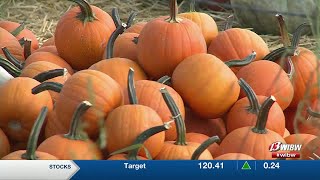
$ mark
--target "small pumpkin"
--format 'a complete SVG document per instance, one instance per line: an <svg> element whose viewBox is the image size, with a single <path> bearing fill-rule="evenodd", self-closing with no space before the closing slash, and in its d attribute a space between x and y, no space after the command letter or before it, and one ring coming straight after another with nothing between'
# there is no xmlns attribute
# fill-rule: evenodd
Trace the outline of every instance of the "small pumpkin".
<svg viewBox="0 0 320 180"><path fill-rule="evenodd" d="M124 33L135 33L140 34L142 30L147 23L148 22L140 22L133 24L133 25L125 30Z"/></svg>
<svg viewBox="0 0 320 180"><path fill-rule="evenodd" d="M216 160L255 160L254 158L246 154L240 153L228 153L221 155L213 159Z"/></svg>
<svg viewBox="0 0 320 180"><path fill-rule="evenodd" d="M60 134L52 136L43 141L39 146L37 150L43 152L51 154L55 156L61 160L98 160L102 159L102 153L96 144L91 140L83 136L81 132L81 121L82 115L93 105L87 101L84 101L79 104L74 113L71 122L70 128L68 134Z"/></svg>
<svg viewBox="0 0 320 180"><path fill-rule="evenodd" d="M197 133L186 133L186 141L189 142L193 142L201 144L205 142L205 141L211 137L208 136L203 134ZM212 156L215 157L216 151L218 150L219 146L218 141L217 143L213 143L211 144L206 148L204 149L208 149ZM220 139L219 137L219 141L220 143Z"/></svg>
<svg viewBox="0 0 320 180"><path fill-rule="evenodd" d="M0 27L0 47L7 47L14 56L20 61L24 61L25 59L23 53L23 49L20 44L18 40L9 32L4 29ZM1 51L0 50L0 55L4 56L3 55L5 54Z"/></svg>
<svg viewBox="0 0 320 180"><path fill-rule="evenodd" d="M10 153L10 146L9 141L7 137L1 129L0 130L0 148L1 146L0 151L0 158L4 157L5 156Z"/></svg>
<svg viewBox="0 0 320 180"><path fill-rule="evenodd" d="M301 151L301 159L306 160L319 160L320 158L320 138L318 137L310 141L304 146L303 147Z"/></svg>
<svg viewBox="0 0 320 180"><path fill-rule="evenodd" d="M57 24L54 36L55 40L55 44L58 51L59 55L75 69L80 70L86 69L96 62L100 61L109 38L114 30L116 29L115 25L110 15L101 9L95 6L91 5L85 0L73 0L71 1L77 3L78 7L74 7L66 12L60 19Z"/></svg>
<svg viewBox="0 0 320 180"><path fill-rule="evenodd" d="M161 117L157 113L157 112L150 107L138 104L138 100L135 91L133 78L134 70L130 67L128 74L128 92L130 103L126 105L120 106L110 112L108 116L105 121L106 137L107 146L106 148L108 152L113 152L131 145L137 137L141 133L149 128L163 124ZM165 132L161 132L151 137L145 141L144 145L148 150L153 158L159 153L162 147L165 137ZM140 151L138 155L146 157L146 155L144 151Z"/></svg>
<svg viewBox="0 0 320 180"><path fill-rule="evenodd" d="M229 153L241 153L249 155L258 160L262 160L273 159L270 151L269 150L269 145L275 142L279 142L286 143L282 136L272 130L266 129L266 125L270 109L276 100L272 95L265 100L261 106L257 119L257 123L254 127L250 126L243 127L236 129L228 134L221 143L219 149L218 155Z"/></svg>
<svg viewBox="0 0 320 180"><path fill-rule="evenodd" d="M309 134L293 134L291 135L290 135L286 137L285 136L285 140L287 144L301 144L302 146L302 148L306 146L309 142L316 138L317 138L317 136ZM292 157L290 160L294 160Z"/></svg>
<svg viewBox="0 0 320 180"><path fill-rule="evenodd" d="M54 156L45 152L36 151L37 147L38 139L43 125L46 119L46 116L48 112L48 108L47 107L43 107L40 112L40 113L35 121L35 122L30 133L26 150L21 150L15 151L9 154L2 158L2 160L57 160L57 157Z"/></svg>
<svg viewBox="0 0 320 180"><path fill-rule="evenodd" d="M49 46L45 46L41 47L38 49L34 51L33 52L33 53L40 52L49 52L58 56L59 56L58 52L56 48L56 46L51 45Z"/></svg>
<svg viewBox="0 0 320 180"><path fill-rule="evenodd" d="M153 19L146 24L140 33L137 46L138 46L138 60L140 65L151 78L157 79L165 75L171 76L176 66L186 58L192 55L200 53L206 53L207 51L206 43L200 29L197 24L186 18L177 18L178 10L176 0L170 0L170 17L161 17Z"/></svg>
<svg viewBox="0 0 320 180"><path fill-rule="evenodd" d="M117 57L126 58L136 62L138 62L137 51L137 46L136 42L139 35L140 34L134 33L124 33L120 35L119 36L115 41L113 51L114 56Z"/></svg>

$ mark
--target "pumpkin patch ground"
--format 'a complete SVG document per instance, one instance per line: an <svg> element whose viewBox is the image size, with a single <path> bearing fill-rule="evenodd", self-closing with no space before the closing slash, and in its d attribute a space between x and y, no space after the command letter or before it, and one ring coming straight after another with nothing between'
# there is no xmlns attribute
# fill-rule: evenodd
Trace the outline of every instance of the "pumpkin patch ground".
<svg viewBox="0 0 320 180"><path fill-rule="evenodd" d="M207 6L195 0L178 1L174 0L129 0L125 1L103 0L64 0L48 1L26 0L22 1L0 0L0 159L42 160L47 159L76 160L271 160L281 144L301 144L301 150L281 149L287 154L301 153L300 158L282 157L286 160L313 160L320 157L320 72L318 43L320 27L316 29L302 18L293 19L284 13L262 16L259 12L239 11L239 7L246 6L250 8L263 6L255 1L216 1L227 4L228 9ZM280 5L284 10L295 11L293 6Z"/></svg>

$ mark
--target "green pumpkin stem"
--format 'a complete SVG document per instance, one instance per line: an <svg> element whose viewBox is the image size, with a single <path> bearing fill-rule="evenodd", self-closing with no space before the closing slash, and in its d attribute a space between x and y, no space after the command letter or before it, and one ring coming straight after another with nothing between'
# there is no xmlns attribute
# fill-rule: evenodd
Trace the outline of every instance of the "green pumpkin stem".
<svg viewBox="0 0 320 180"><path fill-rule="evenodd" d="M7 47L2 47L2 50L6 58L16 67L21 70L22 68L23 70L23 62L22 62L13 56L10 51L9 51Z"/></svg>
<svg viewBox="0 0 320 180"><path fill-rule="evenodd" d="M26 151L25 153L21 155L21 158L27 160L36 160L39 158L36 156L36 152L38 141L39 135L41 131L43 125L46 119L47 113L48 113L48 109L47 107L43 107L40 112L32 128L28 141Z"/></svg>
<svg viewBox="0 0 320 180"><path fill-rule="evenodd" d="M79 131L80 124L82 115L91 107L92 107L92 104L90 102L86 101L82 101L78 106L75 111L73 115L69 131L68 133L64 135L64 137L73 140L82 140L84 139L80 132Z"/></svg>
<svg viewBox="0 0 320 180"><path fill-rule="evenodd" d="M24 39L24 37L18 40L18 41L20 45L20 46L24 46L25 37Z"/></svg>
<svg viewBox="0 0 320 180"><path fill-rule="evenodd" d="M47 90L50 90L55 92L60 93L61 89L62 91L63 85L63 84L55 82L44 82L38 85L33 88L32 89L32 94L37 94Z"/></svg>
<svg viewBox="0 0 320 180"><path fill-rule="evenodd" d="M19 69L13 64L9 61L3 58L2 59L0 55L0 66L4 69L11 75L14 77L19 77L21 73L21 70Z"/></svg>
<svg viewBox="0 0 320 180"><path fill-rule="evenodd" d="M289 47L291 44L288 31L287 30L286 24L284 18L281 14L276 14L276 17L278 21L280 31L282 42L284 46L285 47Z"/></svg>
<svg viewBox="0 0 320 180"><path fill-rule="evenodd" d="M190 12L196 12L195 6L196 2L196 0L191 0L190 3Z"/></svg>
<svg viewBox="0 0 320 180"><path fill-rule="evenodd" d="M226 23L224 27L224 30L227 30L232 28L234 20L234 15L232 14L228 16L226 20Z"/></svg>
<svg viewBox="0 0 320 180"><path fill-rule="evenodd" d="M167 22L172 23L179 23L178 16L177 17L178 13L178 7L177 0L169 0L170 14L170 16L167 20Z"/></svg>
<svg viewBox="0 0 320 180"><path fill-rule="evenodd" d="M311 117L320 118L320 112L317 112L311 109L313 108L309 107L307 108L307 112Z"/></svg>
<svg viewBox="0 0 320 180"><path fill-rule="evenodd" d="M116 29L111 35L108 41L106 48L106 59L110 59L113 58L113 49L115 41L120 34L122 34L127 27L127 25L123 23L121 25L116 28Z"/></svg>
<svg viewBox="0 0 320 180"><path fill-rule="evenodd" d="M299 44L301 37L303 31L304 31L307 27L309 31L311 28L309 27L311 27L309 23L304 23L300 25L295 29L295 30L293 34L293 37L291 42L291 46L297 48Z"/></svg>
<svg viewBox="0 0 320 180"><path fill-rule="evenodd" d="M137 15L137 12L131 12L128 19L126 25L128 26L125 28L128 28L132 26L134 20Z"/></svg>
<svg viewBox="0 0 320 180"><path fill-rule="evenodd" d="M281 58L285 58L289 56L294 56L296 51L296 48L294 48L290 46L291 47L281 47L274 50L268 54L263 58L261 59L266 60L272 61L274 62L280 59Z"/></svg>
<svg viewBox="0 0 320 180"><path fill-rule="evenodd" d="M42 83L43 82L47 80L52 79L56 77L63 76L65 76L68 72L66 68L62 68L64 69L55 69L46 71L39 74L33 77L33 79L34 79Z"/></svg>
<svg viewBox="0 0 320 180"><path fill-rule="evenodd" d="M12 35L16 37L18 35L25 29L25 22L22 22L17 28L10 32Z"/></svg>
<svg viewBox="0 0 320 180"><path fill-rule="evenodd" d="M171 84L171 77L166 75L162 77L157 80L158 83L164 84L170 86Z"/></svg>
<svg viewBox="0 0 320 180"><path fill-rule="evenodd" d="M119 13L118 8L112 8L111 16L115 24L115 25L117 29L120 25L121 26L122 23L120 17Z"/></svg>
<svg viewBox="0 0 320 180"><path fill-rule="evenodd" d="M252 128L252 131L255 133L262 134L266 134L267 132L266 126L269 113L270 110L272 106L276 101L275 97L274 96L270 96L263 102L259 111L256 124L254 128Z"/></svg>
<svg viewBox="0 0 320 180"><path fill-rule="evenodd" d="M250 86L244 79L240 78L238 82L241 88L245 93L249 101L250 105L248 108L248 110L249 112L257 115L259 114L260 106L257 96L253 89Z"/></svg>
<svg viewBox="0 0 320 180"><path fill-rule="evenodd" d="M182 146L187 145L186 138L186 129L184 121L182 118L181 114L176 104L171 96L165 87L164 87L160 89L161 94L172 115L172 119L175 121L177 132L177 139L175 143L176 145L180 145Z"/></svg>
<svg viewBox="0 0 320 180"><path fill-rule="evenodd" d="M229 67L240 67L245 66L251 63L256 57L256 53L254 50L252 53L245 58L240 60L230 60L225 62L225 64Z"/></svg>
<svg viewBox="0 0 320 180"><path fill-rule="evenodd" d="M127 83L128 95L130 104L138 104L138 100L136 94L134 83L134 70L133 68L129 68L128 78Z"/></svg>
<svg viewBox="0 0 320 180"><path fill-rule="evenodd" d="M91 22L95 20L96 20L96 18L89 3L85 0L68 0L71 1L77 4L79 7L81 11L77 16L77 18L81 20L84 24L87 22Z"/></svg>
<svg viewBox="0 0 320 180"><path fill-rule="evenodd" d="M31 54L31 47L32 41L28 39L25 39L24 46L24 58L27 59Z"/></svg>
<svg viewBox="0 0 320 180"><path fill-rule="evenodd" d="M198 160L201 155L208 147L214 143L216 143L220 142L220 138L217 136L213 136L209 138L205 141L196 149L192 155L191 160Z"/></svg>

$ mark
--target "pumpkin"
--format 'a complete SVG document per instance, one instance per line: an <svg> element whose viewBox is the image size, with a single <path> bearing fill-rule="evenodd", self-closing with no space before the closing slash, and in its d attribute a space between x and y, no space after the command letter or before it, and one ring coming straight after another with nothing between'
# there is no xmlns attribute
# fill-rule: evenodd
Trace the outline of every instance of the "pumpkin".
<svg viewBox="0 0 320 180"><path fill-rule="evenodd" d="M192 55L200 53L206 53L207 51L206 43L200 29L197 24L186 18L177 18L177 4L176 0L170 0L170 17L161 17L153 19L146 24L140 33L137 46L138 46L138 60L140 65L151 78L157 79L165 75L171 75L177 65L186 58Z"/></svg>
<svg viewBox="0 0 320 180"><path fill-rule="evenodd" d="M35 121L35 122L30 133L26 150L21 150L15 151L9 154L2 158L2 160L56 160L58 159L54 156L45 152L36 151L37 147L38 139L43 125L46 119L46 116L48 112L48 108L47 107L43 107L40 112L40 113Z"/></svg>
<svg viewBox="0 0 320 180"><path fill-rule="evenodd" d="M74 69L79 70L85 69L89 67L96 62L100 61L109 38L111 34L115 29L115 25L110 15L96 6L89 5L87 1L83 0L71 0L76 3L77 3L78 7L74 7L66 12L60 19L57 24L54 36L55 40L55 44L58 52L61 57L71 65Z"/></svg>
<svg viewBox="0 0 320 180"><path fill-rule="evenodd" d="M197 54L187 58L179 64L173 72L172 79L173 88L180 94L184 101L191 109L196 114L205 119L218 118L225 114L238 99L240 88L237 82L237 78L227 65L224 64L221 60L214 56L209 54Z"/></svg>
<svg viewBox="0 0 320 180"><path fill-rule="evenodd" d="M304 146L303 147L301 151L301 159L306 160L319 160L320 158L320 138L318 137L310 141Z"/></svg>
<svg viewBox="0 0 320 180"><path fill-rule="evenodd" d="M309 134L293 134L291 135L290 135L286 137L285 138L286 143L289 144L301 144L302 146L302 148L306 146L309 142L316 138L317 138L317 136ZM292 158L290 158L290 160L295 160ZM287 159L288 161L288 158Z"/></svg>
<svg viewBox="0 0 320 180"><path fill-rule="evenodd" d="M113 49L113 53L115 57L127 58L136 62L138 62L137 51L137 46L135 42L139 34L135 33L124 33L120 35L119 36L115 41Z"/></svg>
<svg viewBox="0 0 320 180"><path fill-rule="evenodd" d="M160 91L171 113L176 126L177 132L177 137L176 141L165 141L165 142L160 152L155 158L157 160L188 160L192 159L207 160L212 160L213 158L211 154L207 149L207 148L211 143L206 143L202 144L193 142L187 142L186 139L185 124L177 106L173 99L165 87L160 89Z"/></svg>
<svg viewBox="0 0 320 180"><path fill-rule="evenodd" d="M213 159L216 160L255 160L254 158L246 154L240 153L228 153L221 155Z"/></svg>
<svg viewBox="0 0 320 180"><path fill-rule="evenodd" d="M216 23L213 18L209 15L205 13L195 11L195 0L192 0L190 3L190 11L188 12L183 13L179 14L179 17L187 18L187 19L191 20L199 26L205 39L207 46L209 46L211 42L218 34L218 28Z"/></svg>
<svg viewBox="0 0 320 180"><path fill-rule="evenodd" d="M185 116L186 132L189 133L200 133L206 135L210 137L216 135L222 140L226 135L226 129L225 125L224 120L220 118L214 119L203 119L199 118L196 114L191 111L190 108L185 107Z"/></svg>
<svg viewBox="0 0 320 180"><path fill-rule="evenodd" d="M266 43L261 37L252 31L246 29L236 28L231 28L224 31L219 32L219 34L213 39L208 47L208 53L213 55L225 62L226 61L233 60L242 59L248 56L252 51L256 52L256 60L260 60L270 52ZM238 73L236 72L243 67L239 67L237 68L233 68L233 72Z"/></svg>
<svg viewBox="0 0 320 180"><path fill-rule="evenodd" d="M43 43L41 47L50 46L55 46L55 41L54 37L55 36L51 37L44 42Z"/></svg>
<svg viewBox="0 0 320 180"><path fill-rule="evenodd" d="M168 86L158 82L147 80L137 80L139 81L135 81L135 87L136 95L140 105L148 106L149 107L156 111L157 113L161 118L163 122L166 122L171 121L171 113L162 97L161 93L160 93L159 89L163 87L166 87L168 91L176 103L178 107L182 117L184 119L185 115L184 103L180 95L172 88ZM177 134L175 126L175 124L172 124L172 128L171 128L165 132L165 139L168 140L174 140L177 138ZM128 92L126 91L124 96L125 102L125 104L130 104L129 99Z"/></svg>
<svg viewBox="0 0 320 180"><path fill-rule="evenodd" d="M288 129L285 128L285 129L284 133L283 138L285 138L291 135Z"/></svg>
<svg viewBox="0 0 320 180"><path fill-rule="evenodd" d="M124 33L135 33L140 34L142 30L147 23L148 22L140 22L133 24L133 25L125 30Z"/></svg>
<svg viewBox="0 0 320 180"><path fill-rule="evenodd" d="M164 125L152 127L146 130L139 135L137 137L134 141L132 145L123 149L117 151L110 154L111 156L107 159L110 160L147 160L145 157L139 156L138 155L139 150L145 141L154 135L167 130L171 128L170 123L164 123ZM149 159L152 157L148 157ZM146 149L147 148L143 149L146 150ZM128 153L123 153L126 152Z"/></svg>
<svg viewBox="0 0 320 180"><path fill-rule="evenodd" d="M33 52L33 53L40 52L49 52L58 56L59 56L58 52L56 48L56 46L51 45L49 46L45 46L41 47L38 49L34 51Z"/></svg>
<svg viewBox="0 0 320 180"><path fill-rule="evenodd" d="M254 127L250 126L243 127L236 129L228 134L221 143L219 149L218 155L229 153L241 153L249 155L258 160L265 160L272 159L272 152L269 151L269 145L275 142L279 142L286 143L282 136L272 130L266 129L266 125L270 109L276 100L272 95L263 102L260 108L257 118L257 122Z"/></svg>
<svg viewBox="0 0 320 180"><path fill-rule="evenodd" d="M0 158L4 157L5 156L10 153L10 146L9 141L7 137L1 129L0 130L0 148L1 146L0 151Z"/></svg>
<svg viewBox="0 0 320 180"><path fill-rule="evenodd" d="M186 133L186 141L189 142L193 142L201 144L205 142L205 141L211 137L208 136L203 134L197 133ZM204 149L208 149L212 156L214 157L216 152L219 147L218 143L212 143L211 145ZM219 140L220 142L220 137Z"/></svg>
<svg viewBox="0 0 320 180"><path fill-rule="evenodd" d="M43 152L51 154L55 156L61 160L97 160L102 159L102 153L96 144L91 140L87 138L82 134L80 130L81 124L81 119L83 118L83 114L93 105L88 101L84 101L79 104L74 113L72 117L69 132L66 134L60 134L52 136L48 138L40 144L37 150Z"/></svg>
<svg viewBox="0 0 320 180"><path fill-rule="evenodd" d="M32 94L31 91L32 88L40 84L39 82L33 79L25 77L18 77L8 81L0 87L0 94L3 96L0 99L0 104L3 106L0 109L0 128L3 130L10 140L22 142L27 141L29 135L36 118L38 115L42 107L44 106L48 107L49 114L51 112L53 107L51 97L48 91L45 91L36 95ZM13 102L20 102L18 103L11 103Z"/></svg>
<svg viewBox="0 0 320 180"><path fill-rule="evenodd" d="M31 45L33 50L35 50L39 48L39 43L36 37L33 32L26 28L24 23L20 24L15 22L9 21L0 21L0 27L6 30L12 34L12 35L16 37L17 40L19 40L22 38L26 38L31 40L32 41L32 45Z"/></svg>
<svg viewBox="0 0 320 180"><path fill-rule="evenodd" d="M249 84L245 82L241 77L239 80L239 84L241 88L245 93L247 97L242 98L235 103L232 107L227 114L226 122L227 132L229 133L238 128L248 126L252 126L256 124L258 114L260 109L261 104L268 98L265 96L257 96L254 91ZM266 128L278 133L279 135L283 136L285 131L285 117L283 111L276 101L270 109L267 121Z"/></svg>
<svg viewBox="0 0 320 180"><path fill-rule="evenodd" d="M269 96L272 95L275 97L282 110L286 109L290 104L293 98L294 90L289 78L286 72L277 64L273 62L265 60L258 60L260 61L255 61L246 66L242 67L237 73L236 75L239 79L241 78L245 80L251 87L257 95ZM242 98L246 95L242 89L240 93L240 98Z"/></svg>
<svg viewBox="0 0 320 180"><path fill-rule="evenodd" d="M20 61L24 61L25 59L23 55L23 49L18 41L14 36L4 29L0 27L0 47L7 47L14 56ZM5 54L1 51L0 50L0 55L4 55Z"/></svg>
<svg viewBox="0 0 320 180"><path fill-rule="evenodd" d="M105 121L106 137L107 146L106 148L108 152L113 152L131 145L138 135L149 128L163 124L161 117L157 113L157 112L150 107L138 104L138 100L136 94L134 86L134 70L130 67L128 74L128 93L130 104L125 105L118 107L112 111L111 111ZM144 145L148 150L153 158L159 153L161 149L164 142L165 137L165 133L161 132L151 137L145 141ZM145 157L146 155L144 151L140 151L138 155Z"/></svg>
<svg viewBox="0 0 320 180"><path fill-rule="evenodd" d="M303 1L297 0L286 1L280 0L275 0L271 1L267 0L261 0L257 1L253 0L231 0L231 5L234 13L240 25L244 27L249 27L254 29L254 31L260 34L269 34L278 35L279 32L277 22L275 18L273 12L286 13L298 13L300 16L291 15L286 18L288 26L288 30L291 34L295 30L296 24L300 24L302 22L309 22L311 17L313 24L317 19L312 19L313 15L318 13L317 6L319 1L313 0L307 0Z"/></svg>

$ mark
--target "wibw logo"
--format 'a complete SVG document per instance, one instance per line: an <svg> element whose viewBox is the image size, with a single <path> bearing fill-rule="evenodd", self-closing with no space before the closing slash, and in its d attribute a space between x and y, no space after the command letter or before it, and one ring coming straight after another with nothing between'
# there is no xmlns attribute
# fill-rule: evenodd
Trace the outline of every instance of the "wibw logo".
<svg viewBox="0 0 320 180"><path fill-rule="evenodd" d="M281 142L273 142L269 147L269 151L272 152L272 158L300 158L300 154L299 152L302 148L302 144L285 144Z"/></svg>

